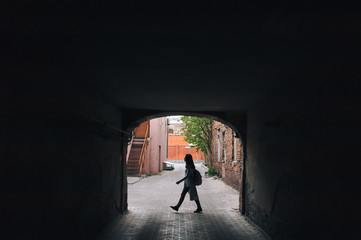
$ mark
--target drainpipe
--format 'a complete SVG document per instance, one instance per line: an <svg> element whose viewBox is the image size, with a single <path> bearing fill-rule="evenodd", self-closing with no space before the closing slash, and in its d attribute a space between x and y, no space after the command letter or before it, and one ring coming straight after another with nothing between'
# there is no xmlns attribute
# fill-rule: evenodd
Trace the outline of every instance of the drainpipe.
<svg viewBox="0 0 361 240"><path fill-rule="evenodd" d="M169 121L169 117L167 117L166 128L166 135L167 135L166 139L167 143L166 152L166 160L168 160L168 143L169 129L169 124L170 126Z"/></svg>
<svg viewBox="0 0 361 240"><path fill-rule="evenodd" d="M128 162L131 149L132 144L134 139L134 135L132 131L132 135L130 144L128 144L127 148L126 163L127 165Z"/></svg>

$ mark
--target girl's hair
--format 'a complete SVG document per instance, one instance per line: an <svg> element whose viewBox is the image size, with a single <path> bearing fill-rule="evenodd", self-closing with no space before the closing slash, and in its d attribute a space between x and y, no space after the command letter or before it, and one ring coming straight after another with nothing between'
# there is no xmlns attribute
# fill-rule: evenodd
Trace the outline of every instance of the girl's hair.
<svg viewBox="0 0 361 240"><path fill-rule="evenodd" d="M195 167L192 156L191 154L186 154L185 157L184 161L185 160L186 162L186 168L191 168L195 169Z"/></svg>

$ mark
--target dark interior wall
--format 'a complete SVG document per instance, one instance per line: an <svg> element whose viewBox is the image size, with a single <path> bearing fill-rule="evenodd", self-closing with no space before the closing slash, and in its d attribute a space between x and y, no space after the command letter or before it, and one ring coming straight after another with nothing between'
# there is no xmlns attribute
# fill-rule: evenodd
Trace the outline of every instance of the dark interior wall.
<svg viewBox="0 0 361 240"><path fill-rule="evenodd" d="M360 15L357 8L342 2L288 1L257 1L239 2L235 5L192 3L188 6L174 2L174 11L169 11L152 3L148 5L118 2L122 6L73 4L61 6L50 6L17 0L12 9L3 8L2 37L4 47L1 52L0 111L1 121L0 144L2 196L1 217L9 233L35 239L43 238L52 239L71 235L85 238L98 230L118 211L126 208L126 180L119 183L123 150L121 138L126 137L103 123L125 128L154 112L181 111L201 112L218 117L232 124L239 131L246 148L246 214L276 239L354 238L360 200L358 172L360 168L359 140L360 132ZM134 88L138 91L134 99Z"/></svg>
<svg viewBox="0 0 361 240"><path fill-rule="evenodd" d="M272 94L267 95L250 109L248 116L246 175L246 214L261 227L268 232L273 239L358 239L359 235L356 224L357 216L360 212L358 205L360 201L360 192L355 190L360 186L360 180L357 172L360 167L360 163L357 157L359 149L360 117L357 82L355 71L350 75L350 68L345 69L341 59L336 62L329 62L322 66L321 61L304 80L294 87L279 86ZM296 72L293 79L298 77Z"/></svg>
<svg viewBox="0 0 361 240"><path fill-rule="evenodd" d="M120 128L122 120L120 112L108 102L90 89L76 84L58 87L66 87L68 95L64 96L53 94L46 94L44 85L27 86L13 83L6 85L5 98L2 102L1 127L1 173L2 193L1 216L3 223L5 239L89 239L97 233L115 216L124 210L125 202L126 185L122 173L122 134L96 121L106 122Z"/></svg>
<svg viewBox="0 0 361 240"><path fill-rule="evenodd" d="M9 234L35 239L48 238L86 239L92 237L117 214L126 208L126 182L122 175L122 139L127 137L94 120L104 121L119 128L126 127L138 119L158 115L160 111L119 110L95 91L80 84L66 85L68 96L52 94L50 98L39 87L31 88L32 93L20 89L29 87L18 85L4 91L7 101L3 101L1 132L1 154L2 164L1 173L3 188L2 218L6 219L4 226ZM357 156L360 117L357 96L352 79L348 79L349 87L343 87L333 80L344 75L333 67L313 72L314 78L325 77L325 81L310 80L296 86L278 88L249 107L246 115L244 111L234 112L207 112L238 130L246 146L246 214L256 223L270 234L273 239L303 239L321 238L337 239L344 235L349 239L356 238L355 217L359 211L358 205L360 197L356 189L359 185ZM24 231L16 231L19 226ZM63 86L59 82L58 89Z"/></svg>

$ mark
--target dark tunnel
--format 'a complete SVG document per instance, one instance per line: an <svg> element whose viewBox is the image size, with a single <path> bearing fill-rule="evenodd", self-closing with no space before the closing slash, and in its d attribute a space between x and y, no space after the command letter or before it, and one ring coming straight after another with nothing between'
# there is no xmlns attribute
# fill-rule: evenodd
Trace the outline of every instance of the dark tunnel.
<svg viewBox="0 0 361 240"><path fill-rule="evenodd" d="M273 239L359 239L358 225L360 213L360 69L361 16L357 8L343 1L325 3L310 1L260 1L246 2L177 2L158 5L152 2L124 1L105 3L86 3L75 1L57 4L25 1L1 3L1 25L2 36L0 93L1 119L1 225L2 239L92 239L115 217L127 211L127 193L125 159L129 131L145 119L156 116L186 113L213 116L230 124L241 134L245 144L245 215L261 228Z"/></svg>

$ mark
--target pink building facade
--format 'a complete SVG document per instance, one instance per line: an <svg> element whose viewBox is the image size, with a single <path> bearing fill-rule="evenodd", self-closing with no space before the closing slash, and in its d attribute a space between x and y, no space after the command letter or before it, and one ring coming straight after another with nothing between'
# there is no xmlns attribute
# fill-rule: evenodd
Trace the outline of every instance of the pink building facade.
<svg viewBox="0 0 361 240"><path fill-rule="evenodd" d="M142 174L157 174L161 171L163 167L163 163L167 158L167 148L168 144L167 139L167 117L159 118L150 120L150 124L149 129L150 129L148 141L148 147L142 171Z"/></svg>

